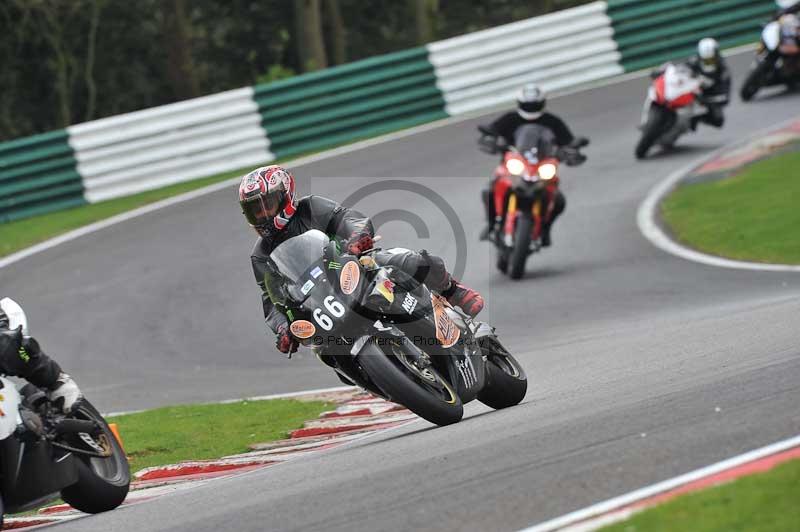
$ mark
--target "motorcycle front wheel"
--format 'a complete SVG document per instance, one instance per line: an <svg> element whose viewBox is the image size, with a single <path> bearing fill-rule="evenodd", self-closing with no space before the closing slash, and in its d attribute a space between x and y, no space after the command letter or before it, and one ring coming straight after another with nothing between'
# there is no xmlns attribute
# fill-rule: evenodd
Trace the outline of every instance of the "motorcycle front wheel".
<svg viewBox="0 0 800 532"><path fill-rule="evenodd" d="M662 135L665 130L664 124L666 119L664 110L660 107L656 105L651 105L648 111L648 118L642 130L642 135L635 149L635 155L637 159L643 159L659 137Z"/></svg>
<svg viewBox="0 0 800 532"><path fill-rule="evenodd" d="M531 234L533 223L531 216L522 213L517 219L515 230L514 242L510 257L510 268L509 275L511 279L518 279L522 278L525 272L525 266L529 253L531 241Z"/></svg>
<svg viewBox="0 0 800 532"><path fill-rule="evenodd" d="M368 343L359 356L359 364L376 386L381 389L388 399L404 406L419 416L439 426L443 426L459 422L463 416L463 404L451 386L433 367L417 368L408 360L386 353L373 343Z"/></svg>
<svg viewBox="0 0 800 532"><path fill-rule="evenodd" d="M740 96L743 102L749 102L764 85L767 69L771 68L771 64L767 60L763 60L752 69L745 80L740 90Z"/></svg>
<svg viewBox="0 0 800 532"><path fill-rule="evenodd" d="M127 496L131 480L129 466L125 453L117 439L100 413L87 400L81 400L74 412L74 418L95 421L101 428L101 433L96 439L92 438L94 444L112 453L105 458L75 455L79 476L78 482L62 490L61 494L64 501L74 508L87 513L99 513L112 510L120 506Z"/></svg>

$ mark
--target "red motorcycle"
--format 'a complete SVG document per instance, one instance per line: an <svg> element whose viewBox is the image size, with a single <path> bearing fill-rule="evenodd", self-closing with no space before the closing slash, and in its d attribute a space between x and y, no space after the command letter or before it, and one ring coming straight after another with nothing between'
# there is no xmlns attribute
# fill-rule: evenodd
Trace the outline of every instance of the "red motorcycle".
<svg viewBox="0 0 800 532"><path fill-rule="evenodd" d="M705 80L697 77L686 65L670 64L665 65L664 70L655 72L644 103L640 124L641 136L635 148L635 155L638 160L644 158L651 147L657 144L668 149L672 147L680 136L691 130L691 122L694 116L701 115L707 111L698 98ZM705 99L710 102L716 99L727 100L727 96L717 96Z"/></svg>
<svg viewBox="0 0 800 532"><path fill-rule="evenodd" d="M562 161L571 166L582 164L587 158L578 151L589 143L585 138L579 139L571 146L557 148L551 130L535 124L519 127L515 140L515 146L501 146L492 132L483 127L478 128L482 134L479 144L482 150L488 153L504 152L503 161L495 170L493 192L494 212L499 214L500 230L495 233L494 243L498 252L497 268L514 279L520 279L524 274L527 258L542 248L541 241L543 226L551 218L559 185L559 167Z"/></svg>

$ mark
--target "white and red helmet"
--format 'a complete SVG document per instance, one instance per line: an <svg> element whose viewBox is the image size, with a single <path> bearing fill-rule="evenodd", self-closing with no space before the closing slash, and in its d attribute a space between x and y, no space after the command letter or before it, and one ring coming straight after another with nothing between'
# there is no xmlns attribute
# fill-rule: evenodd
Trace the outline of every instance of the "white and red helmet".
<svg viewBox="0 0 800 532"><path fill-rule="evenodd" d="M257 168L243 177L239 189L239 201L243 212L248 222L262 237L271 236L282 230L296 211L295 184L294 178L288 170L276 165Z"/></svg>

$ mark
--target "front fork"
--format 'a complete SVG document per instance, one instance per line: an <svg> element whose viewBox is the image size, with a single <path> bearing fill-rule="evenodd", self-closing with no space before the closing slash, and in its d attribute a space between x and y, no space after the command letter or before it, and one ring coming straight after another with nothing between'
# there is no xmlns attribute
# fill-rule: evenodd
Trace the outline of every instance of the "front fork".
<svg viewBox="0 0 800 532"><path fill-rule="evenodd" d="M544 198L540 195L544 194L553 196L548 190L543 190L534 200L531 207L531 214L533 222L532 229L532 241L537 243L542 233L543 220L545 219L545 215L551 215L554 205L552 200L548 202L547 212L543 213L543 206ZM518 209L517 200L517 196L512 192L509 197L504 228L504 243L508 248L513 247L517 216L523 214Z"/></svg>

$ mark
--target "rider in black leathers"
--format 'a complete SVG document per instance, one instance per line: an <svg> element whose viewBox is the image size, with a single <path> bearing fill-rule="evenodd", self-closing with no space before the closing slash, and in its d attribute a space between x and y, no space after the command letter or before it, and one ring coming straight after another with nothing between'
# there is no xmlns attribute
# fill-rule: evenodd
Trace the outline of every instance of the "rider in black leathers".
<svg viewBox="0 0 800 532"><path fill-rule="evenodd" d="M556 115L544 111L546 103L546 95L535 83L525 84L517 98L518 110L505 113L489 125L485 129L504 141L506 146L514 146L516 132L519 127L528 124L535 124L548 128L554 134L556 145L561 146L570 146L576 139L564 121ZM489 239L498 228L503 213L495 213L495 205L493 200L495 179L493 177L488 186L481 192L487 220L487 224L480 236L481 240ZM566 201L564 194L558 189L554 199L554 207L550 217L542 226L542 246L546 247L551 245L551 229L554 222L565 209Z"/></svg>
<svg viewBox="0 0 800 532"><path fill-rule="evenodd" d="M706 106L707 110L705 114L693 117L691 126L693 131L700 122L719 128L723 127L724 121L723 108L728 105L730 99L731 83L731 76L729 68L720 53L718 44L714 39L705 38L698 42L698 53L687 60L686 64L701 81L702 93L699 99Z"/></svg>
<svg viewBox="0 0 800 532"><path fill-rule="evenodd" d="M248 221L260 235L251 254L252 265L257 282L262 291L262 301L266 324L277 336L276 346L281 352L289 354L297 350L298 342L291 336L287 317L270 299L265 286L265 275L270 254L282 242L313 229L319 230L342 241L349 252L357 255L373 247L374 228L368 217L354 210L346 208L332 200L319 196L309 196L294 200L294 178L288 171L278 166L268 166L257 169L243 177L239 192L240 203ZM455 306L459 306L468 314L474 316L482 309L484 302L479 293L463 285L451 276L440 257L428 254L425 250L418 252L399 248L378 251L373 258L382 266L392 266L411 275L445 297Z"/></svg>
<svg viewBox="0 0 800 532"><path fill-rule="evenodd" d="M58 404L65 412L69 412L77 400L81 398L81 393L73 379L62 371L59 365L42 351L38 343L33 337L23 336L21 329L9 330L9 318L0 307L0 374L20 377L38 387L49 391L50 400Z"/></svg>

